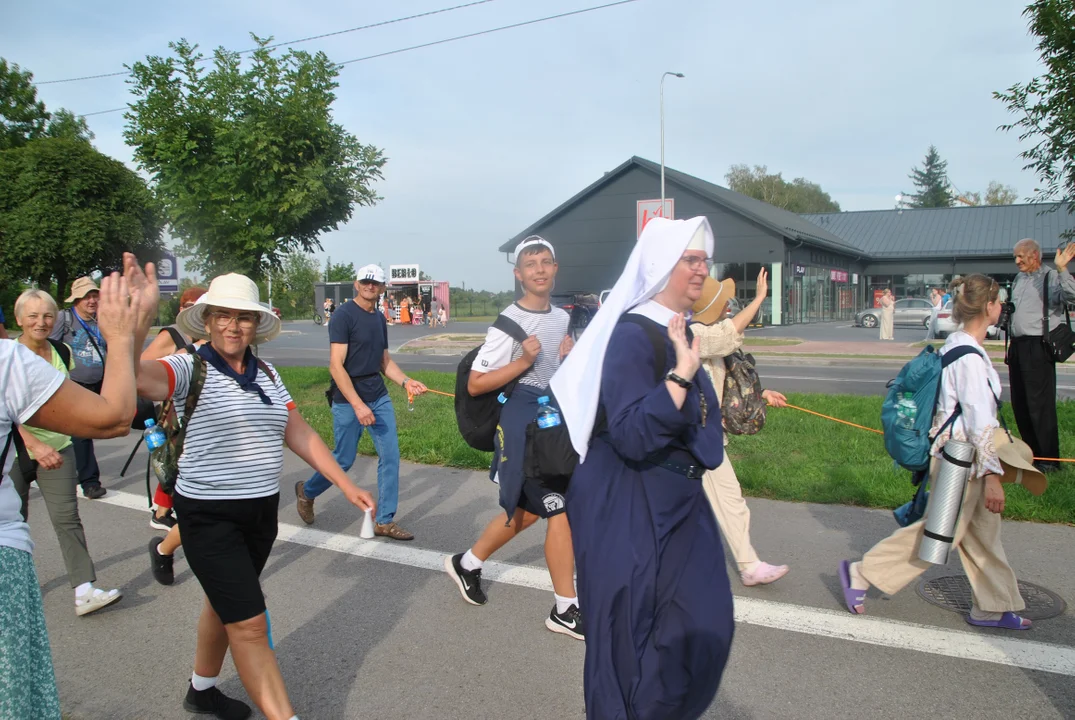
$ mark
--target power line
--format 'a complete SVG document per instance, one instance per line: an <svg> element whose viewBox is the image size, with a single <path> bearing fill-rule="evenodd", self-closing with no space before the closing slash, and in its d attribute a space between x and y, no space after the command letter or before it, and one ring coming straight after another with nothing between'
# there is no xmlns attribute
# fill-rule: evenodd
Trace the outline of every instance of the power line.
<svg viewBox="0 0 1075 720"><path fill-rule="evenodd" d="M344 34L403 22L471 7L488 3L496 0L476 0L463 4L454 6L361 26L269 45L265 49L275 49L281 47ZM37 82L36 85L55 84L129 75L129 70L48 81ZM240 55L255 52L259 47L241 51Z"/></svg>
<svg viewBox="0 0 1075 720"><path fill-rule="evenodd" d="M606 4L517 23L422 44L376 54L338 63L338 65L345 65L442 44L475 37L504 30L516 28L562 18L635 2L639 0L618 0L620 1Z"/></svg>
<svg viewBox="0 0 1075 720"><path fill-rule="evenodd" d="M337 65L341 66L433 46L502 31L595 11L636 2L639 0L618 0L620 1L544 17L503 26L399 49L337 63ZM81 114L84 117L125 111L127 107Z"/></svg>

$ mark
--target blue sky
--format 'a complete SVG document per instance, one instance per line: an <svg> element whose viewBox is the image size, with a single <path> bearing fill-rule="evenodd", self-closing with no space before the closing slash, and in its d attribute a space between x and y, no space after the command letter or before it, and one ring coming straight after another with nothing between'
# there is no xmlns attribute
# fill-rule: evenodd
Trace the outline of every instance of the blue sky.
<svg viewBox="0 0 1075 720"><path fill-rule="evenodd" d="M1026 0L793 1L732 3L715 0L642 0L619 7L350 65L342 71L334 116L363 141L384 148L389 160L377 189L385 199L375 208L358 208L350 224L321 238L327 254L337 261L419 264L436 278L494 291L511 287L511 274L498 245L633 154L659 161L659 80L665 69L687 74L665 82L666 162L672 167L721 184L730 164L763 164L791 179L800 175L820 184L847 210L892 208L896 193L913 189L906 176L933 142L949 164L950 179L962 191L982 191L991 179L1014 185L1022 198L1034 193L1035 177L1021 169L1018 138L995 130L1009 116L990 94L1041 72L1022 12ZM208 51L217 46L249 48L248 32L289 40L460 4L465 0L398 0L394 2L189 1L182 3L70 2L18 3L5 9L0 53L44 81L121 70L124 63L167 52L167 42L184 36ZM302 44L340 61L600 4L602 0L497 0L473 8ZM39 95L50 108L86 113L122 107L129 99L123 77L40 86ZM88 117L98 149L131 164L122 135L122 112Z"/></svg>

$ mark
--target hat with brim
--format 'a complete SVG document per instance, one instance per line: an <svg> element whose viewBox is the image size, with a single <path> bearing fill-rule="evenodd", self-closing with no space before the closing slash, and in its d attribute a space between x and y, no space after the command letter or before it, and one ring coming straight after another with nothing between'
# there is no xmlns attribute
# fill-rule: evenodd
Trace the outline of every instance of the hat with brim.
<svg viewBox="0 0 1075 720"><path fill-rule="evenodd" d="M1021 484L1025 488L1033 495L1037 496L1044 493L1048 484L1046 476L1033 465L1033 451L1024 441L1008 434L1005 430L999 428L995 431L994 440L996 450L1004 471L1000 482Z"/></svg>
<svg viewBox="0 0 1075 720"><path fill-rule="evenodd" d="M78 278L72 285L71 294L65 302L69 304L77 301L83 298L89 293L95 291L99 291L98 285L88 276Z"/></svg>
<svg viewBox="0 0 1075 720"><path fill-rule="evenodd" d="M711 277L706 277L700 298L694 303L691 321L709 325L721 319L728 301L735 296L735 282L730 278L719 282Z"/></svg>
<svg viewBox="0 0 1075 720"><path fill-rule="evenodd" d="M256 284L244 275L230 273L213 278L207 292L198 299L193 306L181 311L176 318L176 324L179 330L195 339L207 339L205 316L209 307L217 307L240 311L258 312L259 320L255 334L254 345L270 341L279 335L282 321L259 301L259 292Z"/></svg>

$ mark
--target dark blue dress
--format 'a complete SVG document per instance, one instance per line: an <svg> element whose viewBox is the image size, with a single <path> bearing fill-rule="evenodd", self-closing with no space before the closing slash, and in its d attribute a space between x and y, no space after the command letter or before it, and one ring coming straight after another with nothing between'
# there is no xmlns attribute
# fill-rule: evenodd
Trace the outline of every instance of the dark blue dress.
<svg viewBox="0 0 1075 720"><path fill-rule="evenodd" d="M722 462L724 449L718 400L706 373L700 369L681 411L676 409L663 382L655 383L654 352L644 330L634 323L620 323L613 332L604 360L600 397L607 419L607 429L597 428L586 459L572 477L566 502L576 556L580 605L586 617L585 694L587 717L591 720L689 720L703 714L716 694L729 653L734 630L732 599L718 527L700 481L645 462L655 452L672 449L674 456L714 469ZM698 392L705 392L708 411L704 428ZM674 364L675 350L666 338L667 363Z"/></svg>

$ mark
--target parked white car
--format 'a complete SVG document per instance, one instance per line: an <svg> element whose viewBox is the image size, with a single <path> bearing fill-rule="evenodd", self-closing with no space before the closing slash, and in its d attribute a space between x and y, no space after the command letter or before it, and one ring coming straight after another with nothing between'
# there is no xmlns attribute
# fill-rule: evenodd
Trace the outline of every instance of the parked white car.
<svg viewBox="0 0 1075 720"><path fill-rule="evenodd" d="M958 330L961 328L961 324L955 322L952 316L952 301L950 301L942 307L938 313L935 329L935 337L939 339L946 338L949 334ZM987 338L996 340L1001 338L1001 332L999 328L991 325L988 329L987 334Z"/></svg>

